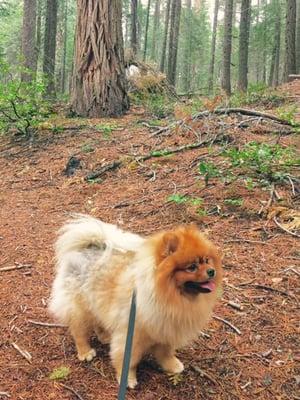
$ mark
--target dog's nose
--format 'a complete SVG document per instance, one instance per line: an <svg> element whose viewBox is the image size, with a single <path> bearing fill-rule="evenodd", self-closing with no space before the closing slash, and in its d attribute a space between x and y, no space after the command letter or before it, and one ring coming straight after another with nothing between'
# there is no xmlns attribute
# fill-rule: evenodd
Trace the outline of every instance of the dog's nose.
<svg viewBox="0 0 300 400"><path fill-rule="evenodd" d="M215 270L216 269L209 268L211 269L207 269L207 274L210 279L214 277L216 273Z"/></svg>

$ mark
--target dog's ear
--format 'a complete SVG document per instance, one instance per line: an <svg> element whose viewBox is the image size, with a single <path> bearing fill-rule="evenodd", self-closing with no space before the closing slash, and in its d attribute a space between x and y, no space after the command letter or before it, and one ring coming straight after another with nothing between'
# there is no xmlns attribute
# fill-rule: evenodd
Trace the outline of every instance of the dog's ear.
<svg viewBox="0 0 300 400"><path fill-rule="evenodd" d="M179 237L173 232L169 232L165 233L162 239L161 248L161 256L164 258L168 257L170 255L176 251L179 245Z"/></svg>

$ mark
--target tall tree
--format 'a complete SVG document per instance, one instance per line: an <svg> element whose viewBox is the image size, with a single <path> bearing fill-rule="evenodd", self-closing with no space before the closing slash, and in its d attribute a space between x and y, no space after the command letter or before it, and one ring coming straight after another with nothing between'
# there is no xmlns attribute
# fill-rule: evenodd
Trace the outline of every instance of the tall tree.
<svg viewBox="0 0 300 400"><path fill-rule="evenodd" d="M156 0L155 5L154 17L153 24L153 31L152 38L151 53L150 57L152 60L156 60L157 47L159 30L160 18L160 0Z"/></svg>
<svg viewBox="0 0 300 400"><path fill-rule="evenodd" d="M63 46L62 53L61 68L61 72L60 89L63 94L65 92L66 82L66 65L67 45L68 25L68 0L64 0L63 21Z"/></svg>
<svg viewBox="0 0 300 400"><path fill-rule="evenodd" d="M36 0L24 0L23 15L22 40L22 46L23 66L30 72L26 71L22 72L21 77L21 81L28 81L32 80L36 72L37 66L36 36Z"/></svg>
<svg viewBox="0 0 300 400"><path fill-rule="evenodd" d="M137 5L137 0L131 0L131 35L130 39L131 43L131 48L134 56L136 56L138 48L137 31L137 20L138 22L137 13L137 9L138 3Z"/></svg>
<svg viewBox="0 0 300 400"><path fill-rule="evenodd" d="M181 6L181 0L172 0L171 16L170 21L169 47L168 56L168 64L167 79L174 87L176 83L177 54L178 50L178 44L180 24Z"/></svg>
<svg viewBox="0 0 300 400"><path fill-rule="evenodd" d="M249 38L250 28L251 6L251 0L242 0L241 7L240 27L239 42L239 55L238 78L238 89L241 91L246 91L248 84L248 60Z"/></svg>
<svg viewBox="0 0 300 400"><path fill-rule="evenodd" d="M233 0L225 0L224 24L223 50L222 71L222 75L221 84L222 88L229 97L231 94L231 63L232 41L232 29L233 7Z"/></svg>
<svg viewBox="0 0 300 400"><path fill-rule="evenodd" d="M299 75L300 71L300 0L297 0L296 5L297 10L296 23L296 71Z"/></svg>
<svg viewBox="0 0 300 400"><path fill-rule="evenodd" d="M279 74L280 58L281 36L281 7L280 0L273 0L275 11L275 20L274 31L275 29L274 42L271 57L271 62L268 83L269 86L278 86L279 82Z"/></svg>
<svg viewBox="0 0 300 400"><path fill-rule="evenodd" d="M57 23L58 4L56 0L47 0L46 5L46 19L45 23L44 46L43 71L47 77L48 81L46 93L47 96L55 96L55 81L54 77L55 73L55 67L56 45Z"/></svg>
<svg viewBox="0 0 300 400"><path fill-rule="evenodd" d="M183 62L183 89L186 94L190 91L191 83L191 67L192 59L191 61L192 45L192 4L191 0L186 0L184 12L183 16L184 18L183 24L184 26L184 47L183 51L184 55Z"/></svg>
<svg viewBox="0 0 300 400"><path fill-rule="evenodd" d="M71 108L78 115L88 117L119 116L125 113L129 107L129 100L127 95L124 62L124 57L122 31L121 0L78 0L77 5L78 9L76 33L75 54L73 80L71 100Z"/></svg>
<svg viewBox="0 0 300 400"><path fill-rule="evenodd" d="M167 42L169 29L170 11L171 4L171 0L167 0L166 7L165 19L164 30L163 40L161 57L160 66L160 71L163 72L165 71L166 51L167 49Z"/></svg>
<svg viewBox="0 0 300 400"><path fill-rule="evenodd" d="M286 49L285 56L284 81L287 81L289 74L296 74L296 50L295 46L296 20L296 0L286 0L286 22L285 45Z"/></svg>
<svg viewBox="0 0 300 400"><path fill-rule="evenodd" d="M211 92L213 91L214 74L215 62L216 43L217 33L218 16L219 8L219 0L215 0L214 11L213 28L212 33L211 48L211 52L209 68L209 72L208 91Z"/></svg>
<svg viewBox="0 0 300 400"><path fill-rule="evenodd" d="M148 34L149 26L150 12L151 0L148 0L147 13L146 19L145 34L144 44L143 61L147 60L146 59L147 50L148 40Z"/></svg>

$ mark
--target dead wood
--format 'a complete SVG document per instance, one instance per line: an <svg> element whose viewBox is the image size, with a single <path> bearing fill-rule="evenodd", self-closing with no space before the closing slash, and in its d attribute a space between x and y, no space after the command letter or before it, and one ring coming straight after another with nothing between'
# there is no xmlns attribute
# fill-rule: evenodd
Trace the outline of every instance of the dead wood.
<svg viewBox="0 0 300 400"><path fill-rule="evenodd" d="M215 315L213 315L213 318L224 323L226 325L233 329L238 335L241 335L241 331L231 323L228 321Z"/></svg>
<svg viewBox="0 0 300 400"><path fill-rule="evenodd" d="M26 321L29 323L37 326L48 327L57 327L61 328L62 326L62 328L66 327L66 325L60 324L51 323L38 321L32 320L30 319Z"/></svg>
<svg viewBox="0 0 300 400"><path fill-rule="evenodd" d="M184 151L196 149L209 144L215 143L222 140L224 137L224 135L219 134L202 141L185 145L163 149L156 150L144 155L133 157L131 161L143 162L149 159L154 158L160 157L167 156L178 153ZM85 178L85 180L90 181L98 178L108 171L116 169L121 167L125 162L121 160L116 160L103 166L98 170L89 174Z"/></svg>
<svg viewBox="0 0 300 400"><path fill-rule="evenodd" d="M71 387L64 384L60 383L60 386L66 389L75 395L75 398L76 396L79 400L83 400L83 397Z"/></svg>
<svg viewBox="0 0 300 400"><path fill-rule="evenodd" d="M16 264L18 265L11 266L0 268L0 272L16 270L24 268L30 268L33 266L29 264Z"/></svg>

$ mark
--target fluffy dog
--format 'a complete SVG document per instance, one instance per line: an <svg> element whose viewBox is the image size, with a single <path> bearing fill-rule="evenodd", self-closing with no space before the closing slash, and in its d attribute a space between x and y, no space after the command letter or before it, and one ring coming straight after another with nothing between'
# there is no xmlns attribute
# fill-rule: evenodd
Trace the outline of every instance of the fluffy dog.
<svg viewBox="0 0 300 400"><path fill-rule="evenodd" d="M169 373L179 373L183 371L183 365L175 355L175 350L195 339L210 317L217 298L218 289L221 285L222 276L221 257L215 246L199 232L196 226L180 226L172 230L160 232L145 238L122 230L115 226L87 216L81 215L76 217L62 228L56 244L57 269L50 302L50 310L60 321L68 326L76 344L79 360L91 361L96 353L89 343L90 336L94 331L102 343L110 343L110 355L119 382L121 373L131 299L134 288L137 295L137 313L128 381L128 386L132 388L137 384L136 375L136 367L144 354L152 353L161 367Z"/></svg>

